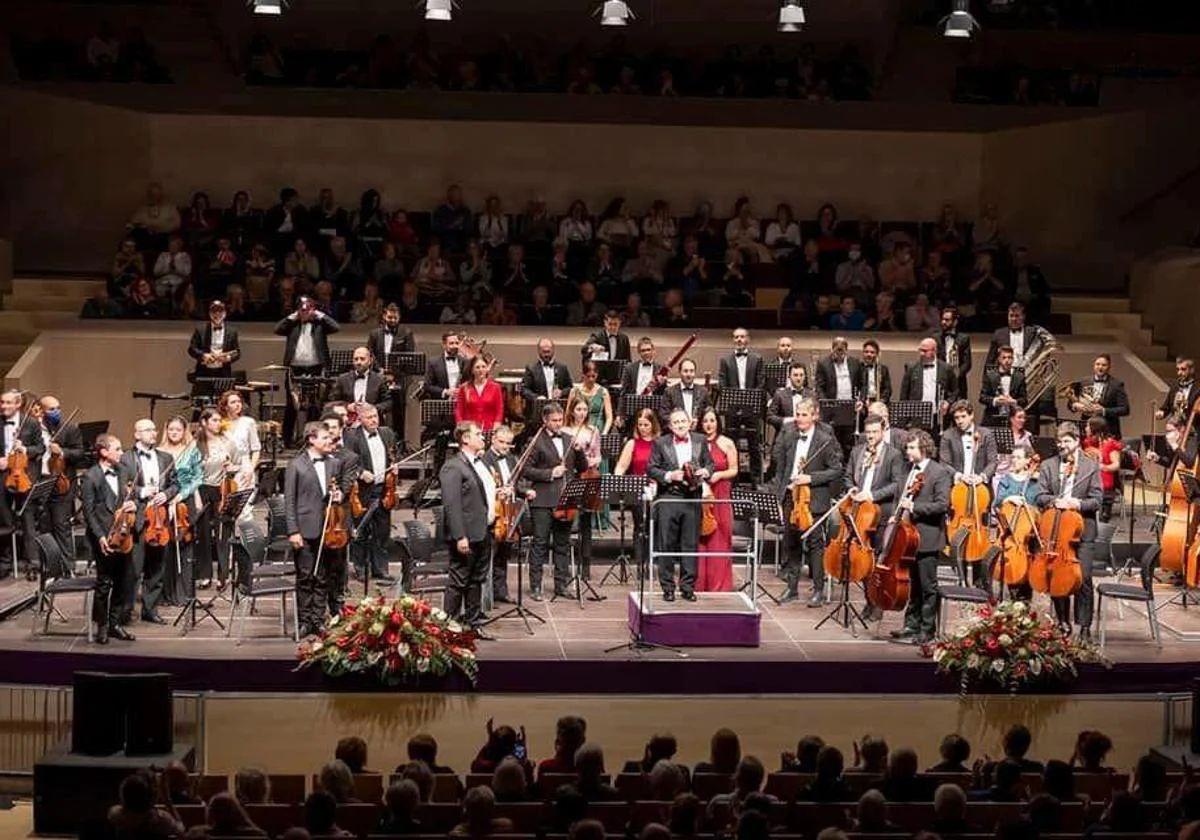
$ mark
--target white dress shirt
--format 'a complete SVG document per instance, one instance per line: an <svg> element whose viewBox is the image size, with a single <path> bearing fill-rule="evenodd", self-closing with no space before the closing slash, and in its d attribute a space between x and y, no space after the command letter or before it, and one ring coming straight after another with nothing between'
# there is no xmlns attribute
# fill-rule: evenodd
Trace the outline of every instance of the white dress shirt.
<svg viewBox="0 0 1200 840"><path fill-rule="evenodd" d="M685 411L689 417L694 417L694 386L691 388L681 386L680 391L682 404Z"/></svg>
<svg viewBox="0 0 1200 840"><path fill-rule="evenodd" d="M356 373L355 376L353 388L354 402L361 402L365 401L368 379L369 374L365 373L360 374Z"/></svg>
<svg viewBox="0 0 1200 840"><path fill-rule="evenodd" d="M18 440L18 432L21 426L22 420L21 416L18 412L10 418L6 418L3 422L4 436L4 454L6 455L12 451L14 441Z"/></svg>
<svg viewBox="0 0 1200 840"><path fill-rule="evenodd" d="M1071 462L1065 459L1060 462L1059 479L1060 477L1060 487L1059 498L1071 498L1072 496L1075 479L1078 471L1077 467L1069 476L1066 473L1067 468Z"/></svg>
<svg viewBox="0 0 1200 840"><path fill-rule="evenodd" d="M794 452L793 463L791 474L793 476L805 471L803 461L807 459L815 430L815 426L806 432L801 432L797 430L798 436Z"/></svg>
<svg viewBox="0 0 1200 840"><path fill-rule="evenodd" d="M833 366L836 380L836 389L835 398L839 400L848 400L853 399L853 386L847 362L844 358L841 362L835 361Z"/></svg>
<svg viewBox="0 0 1200 840"><path fill-rule="evenodd" d="M118 473L116 467L103 467L106 484L119 501L121 497L118 480Z"/></svg>
<svg viewBox="0 0 1200 840"><path fill-rule="evenodd" d="M453 359L447 358L446 363L448 387L451 389L457 388L461 377L460 357L455 356Z"/></svg>
<svg viewBox="0 0 1200 840"><path fill-rule="evenodd" d="M748 361L748 355L741 355L735 354L735 364L737 375L739 389L744 389L747 387L746 380L746 372Z"/></svg>
<svg viewBox="0 0 1200 840"><path fill-rule="evenodd" d="M541 365L546 385L546 395L548 399L553 399L553 393L555 386L555 369L553 363Z"/></svg>
<svg viewBox="0 0 1200 840"><path fill-rule="evenodd" d="M468 456L473 469L480 479L484 487L487 506L487 521L489 525L493 523L495 518L497 489L493 475L480 456Z"/></svg>
<svg viewBox="0 0 1200 840"><path fill-rule="evenodd" d="M211 331L210 352L222 352L225 335L225 328L223 324L220 328L214 327Z"/></svg>
<svg viewBox="0 0 1200 840"><path fill-rule="evenodd" d="M1024 330L1017 331L1010 331L1009 346L1012 347L1014 354L1014 367L1024 368L1025 361Z"/></svg>
<svg viewBox="0 0 1200 840"><path fill-rule="evenodd" d="M862 472L858 482L858 489L869 491L873 483L873 478L876 468L876 464L874 460L870 460L872 455L868 449L864 449L862 459L862 463L869 464ZM880 446L884 445L881 442Z"/></svg>
<svg viewBox="0 0 1200 840"><path fill-rule="evenodd" d="M690 435L682 442L673 436L673 444L678 466L681 468L692 460L692 444Z"/></svg>
<svg viewBox="0 0 1200 840"><path fill-rule="evenodd" d="M299 332L293 356L292 364L296 366L311 367L319 364L313 330L313 325L310 321L300 324Z"/></svg>
<svg viewBox="0 0 1200 840"><path fill-rule="evenodd" d="M874 399L878 398L879 393L877 381L877 365L865 366L866 377L865 375L866 394L864 396L870 399Z"/></svg>
<svg viewBox="0 0 1200 840"><path fill-rule="evenodd" d="M366 432L366 439L370 461L370 469L376 485L384 483L385 478L386 464L386 452L382 438L378 432L372 433Z"/></svg>
<svg viewBox="0 0 1200 840"><path fill-rule="evenodd" d="M635 394L642 394L654 376L655 368L654 364L642 362L639 365L636 376L636 387Z"/></svg>
<svg viewBox="0 0 1200 840"><path fill-rule="evenodd" d="M142 487L139 494L143 500L151 497L158 492L161 479L156 449L152 448L146 449L138 443L135 447L135 456L137 465L142 478Z"/></svg>
<svg viewBox="0 0 1200 840"><path fill-rule="evenodd" d="M324 496L328 494L327 479L327 467L328 461L326 456L310 456L314 469L318 479L322 495Z"/></svg>
<svg viewBox="0 0 1200 840"><path fill-rule="evenodd" d="M963 466L961 472L965 475L970 475L974 474L975 441L974 439L975 431L973 427L970 431L963 433L961 438L963 450Z"/></svg>
<svg viewBox="0 0 1200 840"><path fill-rule="evenodd" d="M922 382L921 401L932 403L936 406L938 401L937 384L937 366L935 364L922 367Z"/></svg>
<svg viewBox="0 0 1200 840"><path fill-rule="evenodd" d="M388 330L384 330L382 335L383 347L383 352L385 357L391 353L395 337L393 333Z"/></svg>

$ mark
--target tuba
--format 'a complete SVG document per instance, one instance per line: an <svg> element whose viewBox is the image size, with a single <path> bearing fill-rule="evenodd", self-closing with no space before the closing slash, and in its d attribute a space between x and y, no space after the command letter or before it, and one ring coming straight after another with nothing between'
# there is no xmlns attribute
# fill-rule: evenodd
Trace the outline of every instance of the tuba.
<svg viewBox="0 0 1200 840"><path fill-rule="evenodd" d="M1059 377L1060 355L1063 347L1050 332L1040 327L1035 327L1037 334L1024 353L1024 372L1027 394L1027 398L1023 407L1026 410L1037 404L1044 394L1056 386Z"/></svg>

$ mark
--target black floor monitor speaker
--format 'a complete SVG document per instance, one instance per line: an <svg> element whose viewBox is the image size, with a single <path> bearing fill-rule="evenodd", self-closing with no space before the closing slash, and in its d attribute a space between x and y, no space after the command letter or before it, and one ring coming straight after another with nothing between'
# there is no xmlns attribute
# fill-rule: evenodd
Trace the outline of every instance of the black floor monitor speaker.
<svg viewBox="0 0 1200 840"><path fill-rule="evenodd" d="M131 756L165 754L173 749L173 712L169 673L119 674L96 672L76 672L74 678L72 752L83 755L106 756L121 752Z"/></svg>

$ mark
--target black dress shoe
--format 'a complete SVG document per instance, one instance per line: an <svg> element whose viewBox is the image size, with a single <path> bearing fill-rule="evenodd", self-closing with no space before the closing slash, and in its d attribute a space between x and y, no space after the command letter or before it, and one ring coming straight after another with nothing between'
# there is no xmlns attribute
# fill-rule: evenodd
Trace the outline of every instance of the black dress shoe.
<svg viewBox="0 0 1200 840"><path fill-rule="evenodd" d="M482 626L477 626L471 629L477 641L496 641L497 638L485 632Z"/></svg>
<svg viewBox="0 0 1200 840"><path fill-rule="evenodd" d="M916 646L923 646L930 643L932 640L932 636L922 633L912 637L912 644Z"/></svg>
<svg viewBox="0 0 1200 840"><path fill-rule="evenodd" d="M889 635L894 639L906 639L917 635L917 631L906 628L905 627L904 629L891 631Z"/></svg>
<svg viewBox="0 0 1200 840"><path fill-rule="evenodd" d="M167 624L167 621L154 611L144 611L141 615L141 621L161 625Z"/></svg>
<svg viewBox="0 0 1200 840"><path fill-rule="evenodd" d="M675 601L675 595L673 591L668 591L662 593L662 599L667 602L671 602Z"/></svg>
<svg viewBox="0 0 1200 840"><path fill-rule="evenodd" d="M788 588L779 599L779 603L782 604L793 602L799 600L798 592L794 589Z"/></svg>
<svg viewBox="0 0 1200 840"><path fill-rule="evenodd" d="M104 645L108 644L109 638L109 633L107 625L99 625L96 630L95 635L95 642L98 644Z"/></svg>
<svg viewBox="0 0 1200 840"><path fill-rule="evenodd" d="M118 617L117 624L121 626L126 626L133 623L133 616L132 611L124 611Z"/></svg>
<svg viewBox="0 0 1200 840"><path fill-rule="evenodd" d="M814 591L812 595L805 604L809 608L814 608L822 606L826 603L823 591L819 589Z"/></svg>
<svg viewBox="0 0 1200 840"><path fill-rule="evenodd" d="M511 604L516 603L506 594L502 595L493 595L493 603Z"/></svg>
<svg viewBox="0 0 1200 840"><path fill-rule="evenodd" d="M132 642L136 640L135 636L119 624L116 624L109 628L109 636L119 640Z"/></svg>
<svg viewBox="0 0 1200 840"><path fill-rule="evenodd" d="M541 588L535 588L530 591L529 596L533 601L538 602L542 602L544 598Z"/></svg>
<svg viewBox="0 0 1200 840"><path fill-rule="evenodd" d="M697 602L697 595L693 592L687 591L681 593L681 597L685 600L691 602Z"/></svg>
<svg viewBox="0 0 1200 840"><path fill-rule="evenodd" d="M554 592L554 598L571 598L572 596L566 589L555 587Z"/></svg>
<svg viewBox="0 0 1200 840"><path fill-rule="evenodd" d="M390 585L395 583L396 579L389 574L373 576L375 581L381 584Z"/></svg>
<svg viewBox="0 0 1200 840"><path fill-rule="evenodd" d="M1079 638L1081 641L1090 642L1092 638L1090 628L1084 627L1079 630Z"/></svg>

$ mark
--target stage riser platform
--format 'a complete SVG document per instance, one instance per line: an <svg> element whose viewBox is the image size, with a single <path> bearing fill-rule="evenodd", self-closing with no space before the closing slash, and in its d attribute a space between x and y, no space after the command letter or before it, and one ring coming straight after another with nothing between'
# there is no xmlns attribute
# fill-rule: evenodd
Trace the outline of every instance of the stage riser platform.
<svg viewBox="0 0 1200 840"><path fill-rule="evenodd" d="M697 602L688 602L677 595L677 601L665 602L660 595L647 594L644 602L640 600L639 593L630 593L628 597L628 626L631 634L641 632L643 640L652 644L679 647L759 647L761 614L747 596L740 593L697 593ZM638 608L640 603L645 603L645 609Z"/></svg>

